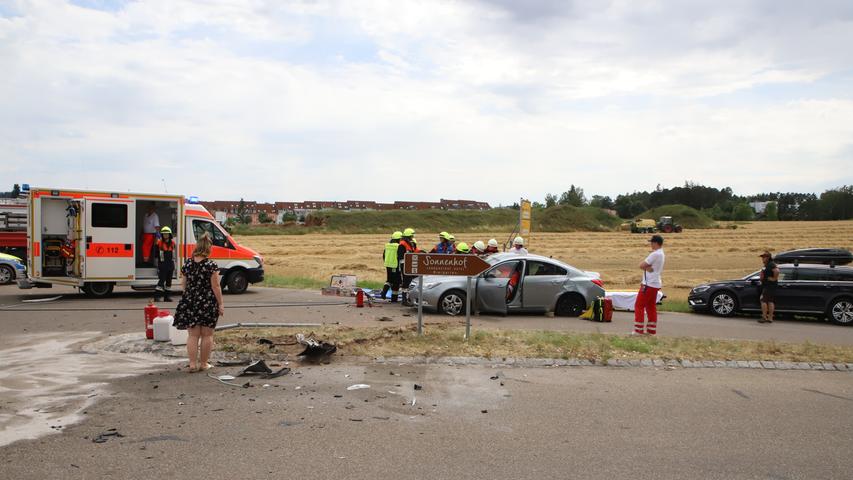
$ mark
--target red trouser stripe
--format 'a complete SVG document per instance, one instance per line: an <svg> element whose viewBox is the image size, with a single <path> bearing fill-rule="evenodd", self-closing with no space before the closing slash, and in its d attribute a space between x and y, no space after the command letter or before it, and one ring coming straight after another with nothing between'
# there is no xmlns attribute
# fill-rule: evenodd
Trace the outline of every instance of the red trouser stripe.
<svg viewBox="0 0 853 480"><path fill-rule="evenodd" d="M646 286L641 286L637 296L634 308L635 310L635 333L644 334L644 316L648 317L647 333L652 334L656 334L657 313L656 306L657 294L660 289Z"/></svg>

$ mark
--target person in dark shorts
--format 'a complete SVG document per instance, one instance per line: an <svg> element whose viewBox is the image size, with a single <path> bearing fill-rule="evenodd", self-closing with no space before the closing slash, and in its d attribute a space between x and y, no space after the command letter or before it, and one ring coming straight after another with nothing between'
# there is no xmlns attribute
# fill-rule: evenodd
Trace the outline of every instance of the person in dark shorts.
<svg viewBox="0 0 853 480"><path fill-rule="evenodd" d="M176 328L188 330L187 352L189 359L189 372L208 370L211 366L208 362L213 346L213 334L219 317L224 315L224 307L217 264L209 258L212 242L208 233L204 233L198 239L191 257L186 260L181 268L183 295L177 307L173 324Z"/></svg>
<svg viewBox="0 0 853 480"><path fill-rule="evenodd" d="M758 323L772 323L774 314L775 304L775 296L780 274L780 270L772 258L770 251L765 251L760 256L764 265L760 275L761 283L760 301L762 310L762 318Z"/></svg>

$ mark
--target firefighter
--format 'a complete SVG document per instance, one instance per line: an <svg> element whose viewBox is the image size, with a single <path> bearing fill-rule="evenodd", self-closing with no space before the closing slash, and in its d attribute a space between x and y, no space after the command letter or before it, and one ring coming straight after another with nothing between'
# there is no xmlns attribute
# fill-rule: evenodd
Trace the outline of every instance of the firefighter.
<svg viewBox="0 0 853 480"><path fill-rule="evenodd" d="M514 253L520 255L527 255L528 253L527 249L524 246L524 239L518 235L513 241L513 247L510 251L510 253Z"/></svg>
<svg viewBox="0 0 853 480"><path fill-rule="evenodd" d="M155 289L155 302L158 296L158 293L162 294L163 302L171 302L170 294L169 290L175 269L174 257L175 243L171 229L167 226L163 226L159 232L161 237L156 244L158 259L158 283Z"/></svg>
<svg viewBox="0 0 853 480"><path fill-rule="evenodd" d="M452 245L450 240L452 237L452 235L445 231L444 231L439 234L439 243L435 245L429 253L452 253Z"/></svg>
<svg viewBox="0 0 853 480"><path fill-rule="evenodd" d="M471 250L467 243L463 242L461 242L457 245L456 245L454 253L459 254L469 254Z"/></svg>
<svg viewBox="0 0 853 480"><path fill-rule="evenodd" d="M390 289L391 293L391 302L395 304L398 300L401 279L400 274L398 256L398 250L400 242L402 238L402 232L395 231L386 245L383 254L383 259L386 270L386 281L380 295L383 300Z"/></svg>
<svg viewBox="0 0 853 480"><path fill-rule="evenodd" d="M447 254L448 253L455 253L456 249L456 240L454 235L450 234L448 234L448 241L449 245Z"/></svg>
<svg viewBox="0 0 853 480"><path fill-rule="evenodd" d="M485 243L479 240L473 244L470 254L471 253L479 256L483 256L487 253L485 252L486 248Z"/></svg>
<svg viewBox="0 0 853 480"><path fill-rule="evenodd" d="M489 255L496 253L499 253L498 243L496 239L493 238L488 241L485 251L486 254Z"/></svg>
<svg viewBox="0 0 853 480"><path fill-rule="evenodd" d="M402 233L402 237L399 243L397 253L402 284L401 287L401 300L404 305L409 305L408 300L408 289L414 277L414 276L405 275L404 270L405 253L417 253L420 251L417 247L414 239L415 231L413 228L406 228Z"/></svg>

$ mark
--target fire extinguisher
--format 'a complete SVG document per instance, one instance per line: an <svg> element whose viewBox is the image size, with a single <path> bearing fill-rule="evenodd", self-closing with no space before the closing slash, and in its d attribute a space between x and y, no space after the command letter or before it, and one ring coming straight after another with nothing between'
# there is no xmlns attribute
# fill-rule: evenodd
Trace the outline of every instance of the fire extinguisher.
<svg viewBox="0 0 853 480"><path fill-rule="evenodd" d="M364 306L364 293L362 289L358 289L356 293L356 307L359 308L363 308Z"/></svg>
<svg viewBox="0 0 853 480"><path fill-rule="evenodd" d="M153 300L149 300L148 305L144 309L145 328L146 338L149 339L154 339L153 323L154 319L158 316L159 310L157 306L155 305Z"/></svg>

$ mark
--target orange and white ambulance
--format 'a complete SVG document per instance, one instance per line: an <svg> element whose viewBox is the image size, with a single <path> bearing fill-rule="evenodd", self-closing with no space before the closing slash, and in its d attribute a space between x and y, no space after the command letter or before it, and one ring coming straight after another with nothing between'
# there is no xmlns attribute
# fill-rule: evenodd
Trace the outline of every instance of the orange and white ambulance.
<svg viewBox="0 0 853 480"><path fill-rule="evenodd" d="M31 188L28 196L27 251L28 278L17 281L20 288L49 287L55 284L74 286L94 297L108 296L115 286L127 286L137 289L153 289L158 280L155 266L143 258L143 225L146 212L156 212L161 227L170 226L177 244L174 280L180 280L180 266L193 250L198 236L207 231L214 242L210 258L219 265L223 288L232 293L243 293L249 284L263 281L263 259L256 251L238 244L193 197L163 194L145 194L42 188Z"/></svg>

